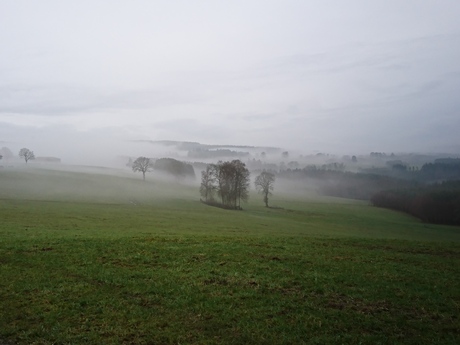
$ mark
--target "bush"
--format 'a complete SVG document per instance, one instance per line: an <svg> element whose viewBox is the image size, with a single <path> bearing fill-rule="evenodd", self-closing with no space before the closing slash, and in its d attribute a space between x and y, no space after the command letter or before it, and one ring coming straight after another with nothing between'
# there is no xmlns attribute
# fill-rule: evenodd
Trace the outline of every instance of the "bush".
<svg viewBox="0 0 460 345"><path fill-rule="evenodd" d="M155 169L170 174L178 178L191 178L195 179L195 172L193 166L190 164L186 163L170 158L162 158L157 160L156 160L152 167Z"/></svg>

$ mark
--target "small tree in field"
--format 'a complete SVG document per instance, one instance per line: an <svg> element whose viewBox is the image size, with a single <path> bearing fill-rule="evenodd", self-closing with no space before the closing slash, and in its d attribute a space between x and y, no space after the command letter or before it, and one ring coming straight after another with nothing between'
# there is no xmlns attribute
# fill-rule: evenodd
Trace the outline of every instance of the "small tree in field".
<svg viewBox="0 0 460 345"><path fill-rule="evenodd" d="M132 168L133 172L142 172L143 174L143 179L145 182L145 173L149 171L151 171L152 168L150 163L150 159L145 157L138 157L132 164Z"/></svg>
<svg viewBox="0 0 460 345"><path fill-rule="evenodd" d="M24 159L26 163L30 160L36 159L35 158L34 152L26 148L22 148L19 152L19 157L23 158Z"/></svg>
<svg viewBox="0 0 460 345"><path fill-rule="evenodd" d="M273 194L271 192L274 188L275 176L274 174L269 172L263 171L260 175L256 177L255 184L256 189L259 193L263 195L263 199L266 207L268 207L268 196Z"/></svg>

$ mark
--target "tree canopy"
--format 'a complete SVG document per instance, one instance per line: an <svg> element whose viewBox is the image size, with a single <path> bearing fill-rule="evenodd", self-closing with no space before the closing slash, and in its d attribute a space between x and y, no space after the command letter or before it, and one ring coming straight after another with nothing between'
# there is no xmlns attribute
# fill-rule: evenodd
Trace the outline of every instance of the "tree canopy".
<svg viewBox="0 0 460 345"><path fill-rule="evenodd" d="M151 166L150 159L145 157L138 157L132 164L132 168L133 172L142 172L143 176L143 180L145 180L145 176L146 172L151 171Z"/></svg>
<svg viewBox="0 0 460 345"><path fill-rule="evenodd" d="M200 193L206 203L215 203L214 199L215 191L221 200L221 205L226 208L241 209L241 201L247 201L249 196L249 189L250 173L245 164L239 160L235 160L231 161L223 162L219 161L217 164L208 165L207 170L202 172L202 180L200 188Z"/></svg>
<svg viewBox="0 0 460 345"><path fill-rule="evenodd" d="M256 177L255 181L255 185L256 189L259 193L263 195L263 199L266 207L268 207L268 196L273 194L271 192L274 188L275 176L274 174L269 172L263 171L261 174Z"/></svg>
<svg viewBox="0 0 460 345"><path fill-rule="evenodd" d="M20 157L24 159L26 163L30 160L36 159L35 158L34 152L30 150L27 148L22 148L19 152L19 157Z"/></svg>
<svg viewBox="0 0 460 345"><path fill-rule="evenodd" d="M206 170L201 172L201 177L200 193L205 202L214 202L215 193L217 189L216 182L216 174L215 170L217 165L211 164L206 166Z"/></svg>

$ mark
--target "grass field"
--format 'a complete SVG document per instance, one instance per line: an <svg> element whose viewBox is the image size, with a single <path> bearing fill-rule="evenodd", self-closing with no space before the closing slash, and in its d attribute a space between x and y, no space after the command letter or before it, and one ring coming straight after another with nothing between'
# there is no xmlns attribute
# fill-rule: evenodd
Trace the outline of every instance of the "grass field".
<svg viewBox="0 0 460 345"><path fill-rule="evenodd" d="M81 172L35 169L5 170L0 172L0 339L15 344L365 344L460 344L460 228L425 224L403 214L372 207L365 203L346 200L316 198L299 187L295 196L276 190L272 202L281 208L266 209L260 196L253 195L243 211L228 211L200 204L196 186L161 180L148 175L145 184L139 175L100 169L87 169Z"/></svg>

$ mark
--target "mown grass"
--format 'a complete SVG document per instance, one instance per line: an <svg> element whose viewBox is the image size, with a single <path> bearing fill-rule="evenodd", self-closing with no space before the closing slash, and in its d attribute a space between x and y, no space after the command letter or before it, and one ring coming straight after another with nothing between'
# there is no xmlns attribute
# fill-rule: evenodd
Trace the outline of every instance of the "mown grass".
<svg viewBox="0 0 460 345"><path fill-rule="evenodd" d="M427 225L402 214L342 200L314 202L281 194L274 201L284 209L266 209L254 195L244 211L230 211L209 207L198 202L196 187L150 180L146 183L124 176L110 176L70 172L1 172L0 180L0 338L19 344L219 344L389 344L455 344L460 342L459 310L460 304L460 231L458 227Z"/></svg>

